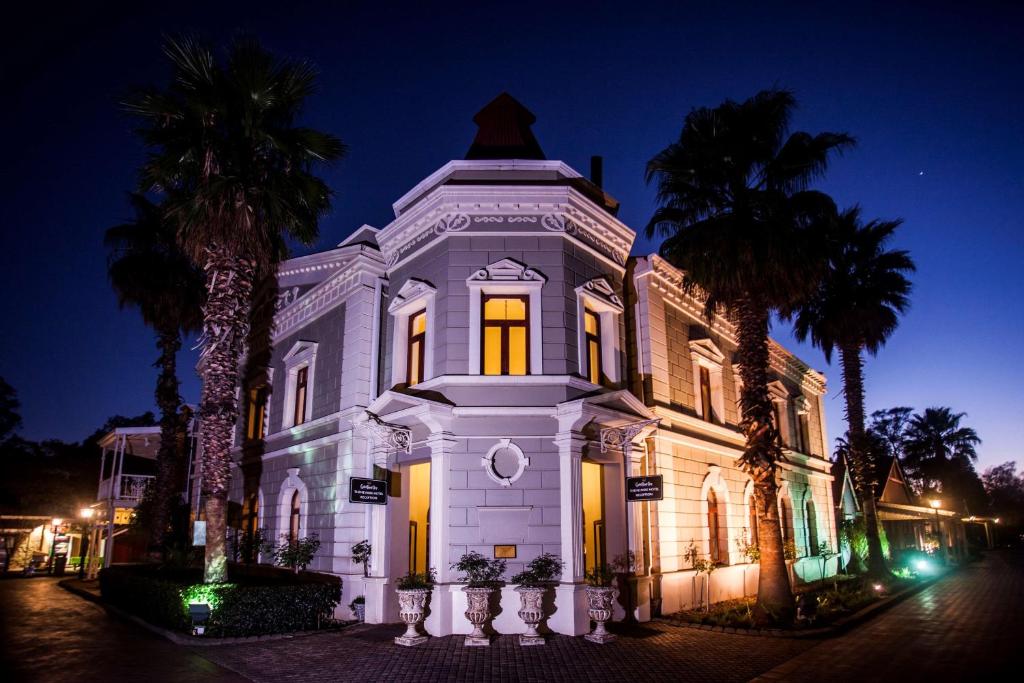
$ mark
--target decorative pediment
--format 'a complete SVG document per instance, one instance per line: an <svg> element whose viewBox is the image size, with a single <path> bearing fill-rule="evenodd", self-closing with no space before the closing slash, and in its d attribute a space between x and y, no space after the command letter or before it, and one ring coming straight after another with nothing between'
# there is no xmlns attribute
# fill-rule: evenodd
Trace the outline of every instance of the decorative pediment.
<svg viewBox="0 0 1024 683"><path fill-rule="evenodd" d="M808 414L810 411L810 401L802 394L793 399L794 410L798 414Z"/></svg>
<svg viewBox="0 0 1024 683"><path fill-rule="evenodd" d="M436 288L427 282L420 279L410 278L403 285L395 295L393 300L388 308L389 313L395 313L400 310L408 304L423 299L436 293Z"/></svg>
<svg viewBox="0 0 1024 683"><path fill-rule="evenodd" d="M286 363L290 360L297 357L315 354L318 346L316 342L300 340L296 342L288 352L284 355L283 359Z"/></svg>
<svg viewBox="0 0 1024 683"><path fill-rule="evenodd" d="M621 313L623 309L621 300L616 293L609 282L606 277L597 277L588 281L576 289L577 292L590 296L604 303L610 307Z"/></svg>
<svg viewBox="0 0 1024 683"><path fill-rule="evenodd" d="M714 342L707 338L702 339L693 339L689 341L689 345L691 354L698 363L702 360L716 366L721 367L725 359L725 355Z"/></svg>
<svg viewBox="0 0 1024 683"><path fill-rule="evenodd" d="M546 282L546 278L535 270L510 258L505 258L475 272L467 279L467 283L478 282Z"/></svg>
<svg viewBox="0 0 1024 683"><path fill-rule="evenodd" d="M774 380L769 382L767 386L770 397L773 401L785 401L790 399L789 391L780 380Z"/></svg>

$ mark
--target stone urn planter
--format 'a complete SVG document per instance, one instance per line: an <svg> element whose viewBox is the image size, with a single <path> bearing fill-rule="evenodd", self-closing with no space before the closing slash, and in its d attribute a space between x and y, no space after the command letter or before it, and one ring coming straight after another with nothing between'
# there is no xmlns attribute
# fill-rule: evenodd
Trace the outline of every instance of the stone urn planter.
<svg viewBox="0 0 1024 683"><path fill-rule="evenodd" d="M406 625L406 632L394 639L396 644L404 646L414 646L424 642L429 638L420 632L420 627L425 617L427 596L432 592L429 588L417 588L415 589L397 589L399 600L399 616Z"/></svg>
<svg viewBox="0 0 1024 683"><path fill-rule="evenodd" d="M544 616L544 612L542 604L544 596L547 591L546 587L521 586L514 589L521 597L521 608L517 613L527 627L526 633L520 635L520 644L524 646L545 644L545 638L538 633L537 629Z"/></svg>
<svg viewBox="0 0 1024 683"><path fill-rule="evenodd" d="M490 611L490 598L495 589L491 587L477 587L467 586L462 589L465 593L467 598L467 609L465 616L473 626L473 630L465 639L465 646L490 646L490 637L484 632L483 628L491 616Z"/></svg>
<svg viewBox="0 0 1024 683"><path fill-rule="evenodd" d="M605 623L611 618L613 600L617 592L615 588L610 586L586 586L586 593L589 618L595 622L594 630L583 637L589 641L602 644L615 640L616 636L606 630Z"/></svg>

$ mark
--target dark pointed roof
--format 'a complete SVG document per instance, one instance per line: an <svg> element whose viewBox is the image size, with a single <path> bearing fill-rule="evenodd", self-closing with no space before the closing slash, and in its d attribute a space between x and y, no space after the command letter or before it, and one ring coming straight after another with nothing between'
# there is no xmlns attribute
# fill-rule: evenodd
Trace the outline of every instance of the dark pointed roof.
<svg viewBox="0 0 1024 683"><path fill-rule="evenodd" d="M478 126L477 134L465 158L469 160L504 159L531 159L542 160L546 158L531 129L531 125L536 121L536 117L518 101L504 91L489 103L474 116L473 120Z"/></svg>

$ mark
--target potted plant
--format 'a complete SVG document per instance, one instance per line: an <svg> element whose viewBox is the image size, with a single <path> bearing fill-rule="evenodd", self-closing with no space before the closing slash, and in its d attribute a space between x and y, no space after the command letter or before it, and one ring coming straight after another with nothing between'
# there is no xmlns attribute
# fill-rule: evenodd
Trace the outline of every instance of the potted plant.
<svg viewBox="0 0 1024 683"><path fill-rule="evenodd" d="M357 622L363 623L365 619L365 597L361 595L353 599L349 606L352 612L355 614Z"/></svg>
<svg viewBox="0 0 1024 683"><path fill-rule="evenodd" d="M355 544L352 548L352 561L356 564L362 566L364 578L368 576L368 565L372 555L372 547L367 538Z"/></svg>
<svg viewBox="0 0 1024 683"><path fill-rule="evenodd" d="M460 580L467 584L463 589L467 597L467 609L465 616L473 626L473 630L465 639L465 646L490 646L490 638L485 634L483 627L491 616L490 607L490 598L496 588L500 585L506 564L505 560L487 558L474 550L462 555L458 562L454 563L451 568L464 574Z"/></svg>
<svg viewBox="0 0 1024 683"><path fill-rule="evenodd" d="M420 573L411 572L398 580L396 589L399 599L399 616L406 625L406 632L394 639L396 644L406 646L414 646L427 641L427 636L420 631L420 627L425 617L427 598L431 591L436 580L434 568L429 568L426 572Z"/></svg>
<svg viewBox="0 0 1024 683"><path fill-rule="evenodd" d="M518 585L515 590L521 596L521 607L518 614L527 627L527 632L520 636L520 645L542 645L546 642L537 629L544 616L542 603L544 595L561 574L564 564L561 559L551 553L545 553L531 560L523 571L513 576L511 582Z"/></svg>
<svg viewBox="0 0 1024 683"><path fill-rule="evenodd" d="M615 573L612 568L607 565L599 565L585 574L588 615L595 625L594 630L583 637L589 641L602 644L615 640L616 636L606 630L605 623L611 618L613 601L618 592L613 586L615 578Z"/></svg>

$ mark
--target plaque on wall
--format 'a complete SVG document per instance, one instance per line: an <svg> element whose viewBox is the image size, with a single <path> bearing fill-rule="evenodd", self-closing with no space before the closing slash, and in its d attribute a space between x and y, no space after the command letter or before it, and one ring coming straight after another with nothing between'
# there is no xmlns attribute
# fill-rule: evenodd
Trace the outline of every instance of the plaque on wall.
<svg viewBox="0 0 1024 683"><path fill-rule="evenodd" d="M352 477L350 481L349 502L365 504L383 505L387 505L388 487L386 480Z"/></svg>
<svg viewBox="0 0 1024 683"><path fill-rule="evenodd" d="M663 499L663 475L645 475L647 476L627 477L626 484L626 497L628 502L659 501Z"/></svg>

